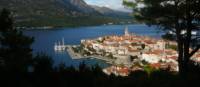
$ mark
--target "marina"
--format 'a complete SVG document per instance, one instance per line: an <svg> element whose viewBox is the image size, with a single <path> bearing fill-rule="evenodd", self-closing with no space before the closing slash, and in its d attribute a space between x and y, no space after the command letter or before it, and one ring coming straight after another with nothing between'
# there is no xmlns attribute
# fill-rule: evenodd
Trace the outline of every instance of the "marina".
<svg viewBox="0 0 200 87"><path fill-rule="evenodd" d="M106 63L113 64L114 60L107 58L107 57L99 56L99 55L92 55L92 56L83 56L83 55L81 55L80 53L76 53L76 52L75 53L72 47L75 47L76 45L73 45L71 46L71 45L65 45L66 49L71 58L75 60L78 60L78 59L99 59L99 60L102 60L105 61ZM78 46L78 45L77 46Z"/></svg>
<svg viewBox="0 0 200 87"><path fill-rule="evenodd" d="M133 71L138 70L137 68L139 67L139 70L143 69L146 65L154 67L156 69L166 69L170 67L171 72L172 71L178 72L177 53L176 51L171 49L172 48L166 48L167 43L172 43L171 41L167 41L160 39L155 39L150 37L144 36L135 35L135 34L129 32L128 27L127 25L124 30L124 35L114 35L104 36L98 37L94 39L81 39L80 41L80 45L65 45L64 41L64 37L61 42L55 43L54 47L54 51L59 52L67 52L72 60L91 59L96 59L101 60L111 65L112 66L104 68L103 71L104 72L109 75L110 73L114 73L116 75L124 76L128 76L129 73ZM162 68L161 65L168 66L168 67ZM140 66L135 66L138 62ZM166 54L167 50L170 54ZM145 64L141 61L145 61L146 63ZM160 65L158 66L153 66L155 65Z"/></svg>
<svg viewBox="0 0 200 87"><path fill-rule="evenodd" d="M172 45L173 41L170 41L162 39L157 39L145 36L140 36L129 32L128 27L127 25L124 29L124 34L122 35L114 35L104 36L98 37L94 39L82 39L80 42L82 43L79 45L72 45L67 46L67 50L72 59L97 59L105 61L107 63L111 64L111 66L112 67L103 69L107 74L112 73L117 74L115 75L127 76L129 72L130 69L130 72L132 68L139 67L143 69L146 66L151 66L156 69L162 69L166 70L169 66L169 71L178 72L177 51L171 48L166 48L169 46L167 45ZM139 64L138 67L134 65ZM172 46L176 46L176 44L174 45Z"/></svg>

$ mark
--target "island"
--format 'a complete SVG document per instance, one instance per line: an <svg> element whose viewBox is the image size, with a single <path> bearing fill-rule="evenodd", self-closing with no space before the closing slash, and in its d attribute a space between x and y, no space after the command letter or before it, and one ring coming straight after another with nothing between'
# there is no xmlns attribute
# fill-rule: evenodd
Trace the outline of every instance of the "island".
<svg viewBox="0 0 200 87"><path fill-rule="evenodd" d="M107 63L111 64L111 66L103 69L103 73L104 72L109 75L113 74L119 76L127 76L132 72L140 70L142 71L147 70L147 71L156 70L167 70L175 73L179 71L178 65L178 61L177 44L175 41L171 41L162 39L157 39L150 37L146 36L142 36L131 33L129 33L128 28L127 26L124 30L124 35L118 35L104 36L93 39L87 39L81 40L81 44L79 45L64 45L64 41L63 40L63 45L60 46L60 50L65 50L65 47L72 59L84 59L88 58L93 59L98 59L103 60ZM192 59L193 61L197 61L198 62L200 58L199 54L200 52L198 52Z"/></svg>

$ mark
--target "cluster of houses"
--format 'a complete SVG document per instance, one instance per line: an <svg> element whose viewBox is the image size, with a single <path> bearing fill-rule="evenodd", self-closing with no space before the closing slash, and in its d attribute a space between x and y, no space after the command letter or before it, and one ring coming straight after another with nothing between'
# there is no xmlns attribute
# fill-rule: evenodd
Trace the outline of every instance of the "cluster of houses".
<svg viewBox="0 0 200 87"><path fill-rule="evenodd" d="M155 39L150 37L144 36L139 36L134 34L130 34L128 31L128 29L126 26L124 33L124 35L118 36L114 36L116 35L110 36L100 37L96 39L91 40L81 40L81 43L85 50L87 50L91 55L96 54L94 55L99 55L106 56L111 55L113 58L120 59L124 60L122 59L131 60L124 63L126 67L131 67L132 62L135 62L130 58L136 58L141 61L143 61L147 63L151 66L155 68L162 69L168 69L171 71L178 71L178 64L177 60L178 58L178 54L176 50L172 48L169 47L172 46L177 46L176 42L164 40L162 39ZM193 60L198 61L200 62L200 54L196 54ZM120 70L120 68L116 67L111 67L113 71L116 72ZM117 64L121 64L123 62L114 62Z"/></svg>
<svg viewBox="0 0 200 87"><path fill-rule="evenodd" d="M198 51L192 56L191 60L194 61L195 65L200 66L200 50Z"/></svg>
<svg viewBox="0 0 200 87"><path fill-rule="evenodd" d="M103 72L107 74L108 75L115 74L113 75L120 76L128 76L130 73L130 71L128 67L122 67L116 66L113 66L103 69Z"/></svg>

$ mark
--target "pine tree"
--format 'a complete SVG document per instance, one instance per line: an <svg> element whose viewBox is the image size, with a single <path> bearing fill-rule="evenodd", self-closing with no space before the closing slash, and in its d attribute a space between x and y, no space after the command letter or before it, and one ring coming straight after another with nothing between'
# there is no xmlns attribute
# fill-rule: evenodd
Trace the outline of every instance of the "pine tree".
<svg viewBox="0 0 200 87"><path fill-rule="evenodd" d="M14 72L23 72L27 71L28 67L29 63L30 64L32 57L32 53L31 44L33 43L34 39L23 35L22 31L18 30L14 27L14 23L12 19L12 16L10 11L6 9L3 9L0 15L0 57L3 62L3 65L2 65L6 70Z"/></svg>
<svg viewBox="0 0 200 87"><path fill-rule="evenodd" d="M158 25L161 29L174 32L176 35L176 40L178 44L178 51L179 57L178 55L179 68L180 74L183 74L188 72L188 68L190 60L191 57L200 49L200 45L196 44L191 52L188 50L191 48L192 42L193 40L197 40L200 38L199 37L195 35L195 36L190 33L194 30L198 30L200 25L200 0L135 0L132 2L129 1L131 0L124 0L124 4L128 6L133 8L135 20L140 21L138 22L143 22L149 25ZM184 31L186 31L185 35L181 33Z"/></svg>

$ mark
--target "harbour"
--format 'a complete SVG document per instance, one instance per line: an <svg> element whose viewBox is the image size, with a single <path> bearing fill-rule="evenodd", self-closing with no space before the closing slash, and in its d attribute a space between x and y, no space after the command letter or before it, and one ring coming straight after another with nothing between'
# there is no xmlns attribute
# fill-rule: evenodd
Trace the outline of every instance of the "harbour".
<svg viewBox="0 0 200 87"><path fill-rule="evenodd" d="M65 63L66 66L73 66L78 67L79 64L84 61L88 66L92 66L93 65L98 64L103 67L104 67L111 65L103 61L96 58L84 58L72 59L68 52L66 48L65 51L61 51L59 52L54 50L55 42L57 43L57 46L59 41L61 45L63 43L62 41L64 37L64 42L65 46L66 44L71 46L76 45L76 46L80 45L82 39L96 38L101 36L114 35L123 35L124 33L124 26L122 25L107 25L105 26L99 26L87 27L67 28L59 28L48 30L25 30L23 31L25 35L30 36L35 38L35 43L32 44L33 51L35 55L39 53L44 52L48 55L51 56L54 61L54 66L58 66L61 63ZM139 35L144 35L157 38L160 38L162 34L156 27L147 27L149 26L138 24L140 25L128 25L130 33L131 32L133 32Z"/></svg>
<svg viewBox="0 0 200 87"><path fill-rule="evenodd" d="M134 69L135 71L135 67L137 67L141 68L139 70L143 69L146 66L151 66L152 64L152 68L159 69L164 69L164 70L169 68L170 71L176 72L178 71L177 54L176 50L170 49L172 48L167 48L167 45L172 45L168 43L174 43L171 41L169 41L161 39L155 39L150 37L144 36L135 35L135 34L129 32L128 27L127 25L124 30L124 35L113 35L97 37L96 39L84 39L80 40L81 44L79 45L65 45L64 42L64 37L61 42L60 44L60 41L54 45L54 50L59 52L64 51L66 50L71 58L73 59L71 60L90 59L95 59L102 60L109 64L111 64L111 67L107 67L102 70L107 74L113 73L117 75L126 76ZM168 66L164 68L161 65ZM166 54L167 50L169 54ZM140 64L136 66L135 66L136 64ZM158 66L153 66L153 65L157 65Z"/></svg>

